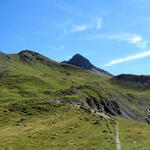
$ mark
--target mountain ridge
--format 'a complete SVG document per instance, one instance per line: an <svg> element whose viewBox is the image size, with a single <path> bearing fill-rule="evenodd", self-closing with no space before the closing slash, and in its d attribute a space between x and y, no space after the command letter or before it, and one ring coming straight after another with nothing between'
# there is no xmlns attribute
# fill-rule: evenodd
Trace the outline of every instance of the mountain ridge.
<svg viewBox="0 0 150 150"><path fill-rule="evenodd" d="M108 76L109 77L113 77L113 75L108 72L93 65L88 59L84 57L80 54L76 53L78 54L76 54L68 61L64 61L64 63L65 63L77 66L83 68L92 72L98 73L102 75Z"/></svg>

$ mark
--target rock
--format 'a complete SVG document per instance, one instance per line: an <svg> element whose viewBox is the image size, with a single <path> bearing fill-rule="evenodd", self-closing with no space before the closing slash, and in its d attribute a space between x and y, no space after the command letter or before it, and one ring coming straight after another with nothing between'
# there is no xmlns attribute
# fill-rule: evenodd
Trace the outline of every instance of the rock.
<svg viewBox="0 0 150 150"><path fill-rule="evenodd" d="M20 58L24 61L29 62L33 59L31 57L26 54L21 53L20 56Z"/></svg>
<svg viewBox="0 0 150 150"><path fill-rule="evenodd" d="M150 119L149 118L145 118L145 120L149 125L150 123Z"/></svg>
<svg viewBox="0 0 150 150"><path fill-rule="evenodd" d="M75 103L75 107L78 109L80 109L80 105L76 104Z"/></svg>
<svg viewBox="0 0 150 150"><path fill-rule="evenodd" d="M84 136L79 136L80 139L84 138L82 137Z"/></svg>
<svg viewBox="0 0 150 150"><path fill-rule="evenodd" d="M63 132L67 134L71 132L68 131Z"/></svg>
<svg viewBox="0 0 150 150"><path fill-rule="evenodd" d="M3 112L8 112L8 110L3 110Z"/></svg>
<svg viewBox="0 0 150 150"><path fill-rule="evenodd" d="M101 132L106 133L107 133L107 130L104 130Z"/></svg>
<svg viewBox="0 0 150 150"><path fill-rule="evenodd" d="M150 118L150 109L147 109L148 118Z"/></svg>
<svg viewBox="0 0 150 150"><path fill-rule="evenodd" d="M34 115L32 113L28 113L28 115Z"/></svg>
<svg viewBox="0 0 150 150"><path fill-rule="evenodd" d="M101 69L96 67L92 64L91 63L88 59L79 54L74 55L69 61L64 61L63 63L71 64L72 65L83 68L92 72L96 72L96 73L110 77L114 76L113 75L104 70Z"/></svg>
<svg viewBox="0 0 150 150"><path fill-rule="evenodd" d="M116 101L110 100L102 100L101 102L103 106L104 111L107 113L111 114L112 115L116 115L120 116L121 114L121 110L119 105Z"/></svg>
<svg viewBox="0 0 150 150"><path fill-rule="evenodd" d="M76 150L77 146L75 143L73 146Z"/></svg>
<svg viewBox="0 0 150 150"><path fill-rule="evenodd" d="M27 121L29 119L23 118L22 119L21 117L20 122Z"/></svg>
<svg viewBox="0 0 150 150"><path fill-rule="evenodd" d="M51 137L51 140L54 140L55 138L56 137Z"/></svg>
<svg viewBox="0 0 150 150"><path fill-rule="evenodd" d="M92 124L97 125L101 123L98 121L96 121Z"/></svg>
<svg viewBox="0 0 150 150"><path fill-rule="evenodd" d="M17 54L21 57L19 58L24 61L29 63L29 62L38 60L42 63L47 65L48 66L52 65L51 64L51 62L43 56L38 53L34 52L30 50L24 50L19 53Z"/></svg>

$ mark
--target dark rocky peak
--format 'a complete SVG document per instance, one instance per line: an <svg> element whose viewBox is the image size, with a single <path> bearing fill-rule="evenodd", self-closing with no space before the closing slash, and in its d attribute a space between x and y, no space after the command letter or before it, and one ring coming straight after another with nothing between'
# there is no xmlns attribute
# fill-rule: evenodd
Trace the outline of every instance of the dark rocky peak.
<svg viewBox="0 0 150 150"><path fill-rule="evenodd" d="M65 61L62 63L65 63L80 67L90 71L93 72L100 74L105 76L112 77L112 74L111 74L104 70L94 66L88 59L79 54L74 55L69 61Z"/></svg>
<svg viewBox="0 0 150 150"><path fill-rule="evenodd" d="M85 69L90 69L94 67L90 62L90 61L81 55L79 54L77 54L73 56L72 59L71 59L66 63L70 64L80 67L81 67Z"/></svg>

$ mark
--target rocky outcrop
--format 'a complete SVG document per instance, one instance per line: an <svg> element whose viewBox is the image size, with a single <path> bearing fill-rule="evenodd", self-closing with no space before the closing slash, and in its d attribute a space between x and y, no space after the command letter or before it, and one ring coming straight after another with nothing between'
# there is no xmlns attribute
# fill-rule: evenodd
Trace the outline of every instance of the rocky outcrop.
<svg viewBox="0 0 150 150"><path fill-rule="evenodd" d="M98 100L96 98L92 97L84 97L84 95L81 99L75 100L71 100L71 102L81 105L85 106L98 111L101 112L116 116L118 116L129 120L133 120L139 122L148 122L146 123L150 122L150 118L146 117L146 118L143 116L137 111L133 110L133 109L128 107L128 106L121 103L117 101L113 100L106 99Z"/></svg>
<svg viewBox="0 0 150 150"><path fill-rule="evenodd" d="M134 105L133 100L134 102L134 98L126 95L123 95L115 91L110 91L112 90L106 91L111 95L110 98L105 98L100 95L99 94L99 99L96 98L92 96L88 96L83 92L80 90L85 88L84 87L80 88L72 87L71 88L63 90L56 91L56 95L63 96L79 95L83 98L75 99L64 100L66 101L66 102L78 104L88 107L89 107L92 109L98 110L98 111L110 114L115 116L119 116L125 118L129 120L132 120L140 122L147 122L145 119L146 115L148 117L147 113L147 109L143 106L145 105L140 103L139 105L136 104L137 109L135 110L133 109ZM145 117L142 115L145 114ZM138 102L138 100L135 101ZM141 109L140 110L140 111L137 110ZM148 120L150 119L149 117Z"/></svg>
<svg viewBox="0 0 150 150"><path fill-rule="evenodd" d="M91 64L91 62L87 59L81 55L79 54L77 54L73 56L72 59L68 60L70 61L66 61L62 62L65 63L77 66L93 72L103 75L110 77L114 76L113 75L104 70L94 66L95 65Z"/></svg>
<svg viewBox="0 0 150 150"><path fill-rule="evenodd" d="M38 53L28 50L24 50L19 53L18 54L21 60L25 61L25 62L29 63L33 61L36 61L34 62L39 61L45 65L50 66L54 64L55 62L51 60L46 57L43 56Z"/></svg>
<svg viewBox="0 0 150 150"><path fill-rule="evenodd" d="M86 98L86 102L89 107L96 109L101 112L107 113L112 115L119 116L123 117L127 119L131 119L132 121L132 117L127 114L122 106L117 102L116 101L103 99L100 101L93 97L89 98Z"/></svg>
<svg viewBox="0 0 150 150"><path fill-rule="evenodd" d="M32 56L38 56L39 54L39 53L29 50L23 50L17 54L21 55L19 56L26 54L30 54Z"/></svg>
<svg viewBox="0 0 150 150"><path fill-rule="evenodd" d="M28 50L24 50L18 53L18 54L20 57L20 59L26 62L28 62L33 61L38 55L39 57L39 54L35 52Z"/></svg>
<svg viewBox="0 0 150 150"><path fill-rule="evenodd" d="M104 111L112 115L116 115L120 116L122 113L119 105L116 101L110 100L111 101L106 100L102 100L101 103L103 107Z"/></svg>

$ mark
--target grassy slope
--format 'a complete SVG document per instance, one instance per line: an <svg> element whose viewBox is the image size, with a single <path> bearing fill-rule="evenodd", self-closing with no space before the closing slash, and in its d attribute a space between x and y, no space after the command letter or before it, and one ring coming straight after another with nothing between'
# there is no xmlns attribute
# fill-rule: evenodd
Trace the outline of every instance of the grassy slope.
<svg viewBox="0 0 150 150"><path fill-rule="evenodd" d="M69 88L72 86L79 86L83 84L90 84L96 82L96 83L105 80L105 78L99 75L97 75L93 73L87 72L84 70L77 67L69 66L71 65L60 64L49 60L51 65L50 67L36 60L35 62L33 61L27 63L21 60L20 59L18 55L13 55L13 59L8 60L4 58L0 60L0 63L5 64L5 68L2 68L0 71L6 71L6 69L9 73L5 73L5 75L4 76L0 78L0 103L5 103L28 98L40 98L51 97L51 93L52 93L58 90ZM53 93L52 96L54 96Z"/></svg>
<svg viewBox="0 0 150 150"><path fill-rule="evenodd" d="M103 81L107 79L103 77L94 73L91 73L77 67L72 66L63 64L59 64L50 60L47 60L50 62L50 66L45 65L38 61L32 61L28 63L21 60L18 55L14 54L15 55L10 55L12 59L6 59L5 56L1 56L0 63L5 65L5 68L1 68L1 72L3 72L3 76L0 77L0 124L0 149L16 150L19 149L25 150L50 149L87 149L106 149L110 150L115 149L115 146L113 134L109 132L107 125L107 121L95 117L82 110L77 110L73 107L69 105L65 105L61 106L58 104L54 104L38 100L34 101L31 99L36 98L40 99L52 97L57 97L67 99L77 98L81 95L59 95L56 91L70 88L72 86L81 87L82 85L86 87L91 86ZM98 95L92 90L90 90L91 95ZM101 122L97 125L93 124L96 120ZM20 121L21 118L27 118L28 120L24 121ZM88 88L84 89L88 91ZM24 99L28 99L27 101Z"/></svg>
<svg viewBox="0 0 150 150"><path fill-rule="evenodd" d="M150 133L150 126L146 124L134 122L132 121L121 119L120 118L118 119L119 121L120 138L122 146L122 150L148 150L150 146L150 139L149 141Z"/></svg>
<svg viewBox="0 0 150 150"><path fill-rule="evenodd" d="M17 150L49 150L58 150L62 149L67 150L75 149L98 150L115 150L115 141L114 137L113 132L115 125L115 121L112 119L108 121L94 116L83 110L79 110L75 109L76 108L71 105L50 103L37 100L32 101L23 101L12 104L1 106L0 119L0 125L1 123L0 132L0 149ZM21 118L29 119L24 121L20 121ZM108 127L108 123L111 127L112 132ZM94 124L97 120L100 124Z"/></svg>
<svg viewBox="0 0 150 150"><path fill-rule="evenodd" d="M1 105L0 110L0 149L4 150L8 149L9 150L42 150L40 149L47 150L63 149L66 150L76 149L97 150L115 150L115 131L116 123L119 122L119 127L122 150L144 150L148 149L150 145L149 142L150 131L149 133L150 126L145 124L139 123L134 122L123 119L111 117L111 119L107 120L97 117L89 113L82 109L78 110L72 105L65 104L59 104L46 102L39 100L26 100L9 104ZM101 124L93 124L98 121ZM26 119L28 120L21 121L22 118Z"/></svg>
<svg viewBox="0 0 150 150"><path fill-rule="evenodd" d="M9 56L13 59L6 59L5 56L0 56L0 64L4 64L6 68L1 68L0 72L5 71L3 76L0 77L0 145L0 149L17 150L23 149L21 150L59 149L63 149L67 150L74 149L112 150L115 149L115 141L114 137L115 131L115 123L113 118L109 121L97 118L82 110L77 110L71 105L62 105L39 101L42 99L52 97L64 99L77 99L83 96L79 94L68 94L64 95L59 93L58 91L67 89L73 86L76 87L87 96L91 96L96 97L99 101L102 97L110 99L114 98L119 101L123 101L120 96L130 97L131 101L128 103L124 102L131 107L135 107L136 111L142 110L144 115L144 110L141 109L142 104L146 108L150 103L149 97L150 97L149 90L137 90L128 88L124 88L118 85L114 85L107 81L108 79L97 74L88 72L82 69L68 65L64 65L48 60L51 65L49 66L43 64L39 61L24 62L19 57L19 55L14 54ZM137 140L141 150L145 150L148 146L149 139L144 137L149 137L148 129L149 131L149 126L128 121L123 119L119 119L120 125L120 133L123 150L133 149L139 149L134 146L138 145L132 143ZM98 125L92 124L97 120L101 122ZM21 117L29 119L25 121L20 121ZM136 140L138 135L141 139ZM110 126L112 131L109 130L108 125ZM137 130L143 131L139 134Z"/></svg>
<svg viewBox="0 0 150 150"><path fill-rule="evenodd" d="M139 118L143 119L143 120L147 118L148 120L147 109L150 108L150 90L148 89L145 90L141 89L136 89L136 86L133 85L133 83L131 83L128 86L123 86L118 84L114 84L109 81L105 81L107 82L104 82L103 87L105 90L105 97L107 97L109 99L113 99L122 104L131 110L138 114Z"/></svg>

